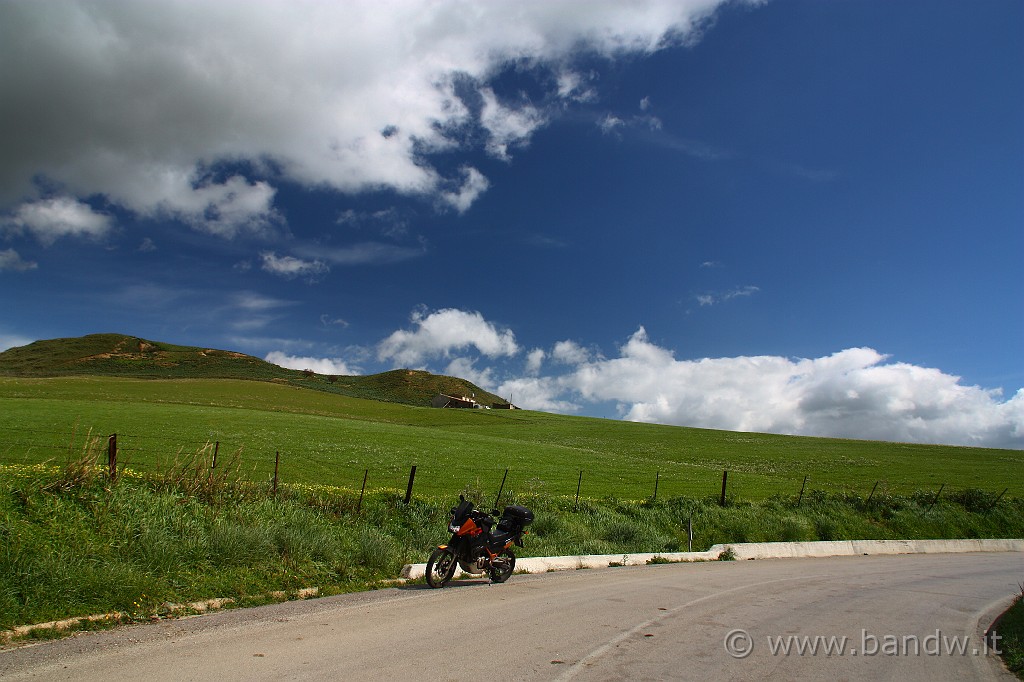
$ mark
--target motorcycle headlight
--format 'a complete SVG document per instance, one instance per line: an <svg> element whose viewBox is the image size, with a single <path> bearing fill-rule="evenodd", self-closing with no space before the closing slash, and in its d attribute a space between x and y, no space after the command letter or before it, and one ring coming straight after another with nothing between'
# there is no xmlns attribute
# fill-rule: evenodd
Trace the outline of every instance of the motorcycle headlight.
<svg viewBox="0 0 1024 682"><path fill-rule="evenodd" d="M452 533L456 533L460 531L461 527L460 525L456 525L453 523L449 525L448 530Z"/></svg>

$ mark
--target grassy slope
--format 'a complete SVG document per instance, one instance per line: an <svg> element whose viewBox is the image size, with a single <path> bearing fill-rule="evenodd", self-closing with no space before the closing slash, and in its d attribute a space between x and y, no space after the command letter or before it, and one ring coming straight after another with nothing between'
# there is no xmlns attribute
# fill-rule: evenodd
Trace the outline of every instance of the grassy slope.
<svg viewBox="0 0 1024 682"><path fill-rule="evenodd" d="M413 405L427 406L436 394L473 395L484 405L505 404L504 400L462 379L403 369L367 376L328 376L283 368L255 357L235 352L169 344L117 334L95 334L80 337L45 340L0 352L0 376L23 377L96 376L171 379L219 379L228 378L276 382L341 395Z"/></svg>
<svg viewBox="0 0 1024 682"><path fill-rule="evenodd" d="M0 445L0 463L31 463L65 458L80 448L84 433L118 434L121 462L142 471L156 471L179 455L197 452L206 442L219 441L222 454L240 451L244 470L257 481L271 476L275 452L280 451L282 480L359 487L365 470L370 469L369 487L405 488L410 464L418 464L416 491L452 495L466 486L495 490L507 466L512 489L573 496L583 470L583 496L637 499L652 495L656 473L660 472L659 495L711 496L720 490L722 469L729 469L729 494L741 499L762 499L775 494L796 494L806 474L810 490L857 491L866 497L877 480L880 492L975 488L1022 497L1024 484L1019 475L1024 452L735 433L563 416L525 411L479 411L441 410L363 400L272 383L231 380L138 380L89 377L64 377L45 379L0 379L0 426L8 436Z"/></svg>

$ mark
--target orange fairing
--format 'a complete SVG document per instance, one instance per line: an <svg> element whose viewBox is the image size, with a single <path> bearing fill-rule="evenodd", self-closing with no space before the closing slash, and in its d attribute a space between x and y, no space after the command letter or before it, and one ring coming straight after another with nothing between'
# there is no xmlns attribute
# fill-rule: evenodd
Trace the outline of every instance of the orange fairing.
<svg viewBox="0 0 1024 682"><path fill-rule="evenodd" d="M472 518L468 518L461 526L456 535L461 536L476 536L483 532L483 529L478 526Z"/></svg>

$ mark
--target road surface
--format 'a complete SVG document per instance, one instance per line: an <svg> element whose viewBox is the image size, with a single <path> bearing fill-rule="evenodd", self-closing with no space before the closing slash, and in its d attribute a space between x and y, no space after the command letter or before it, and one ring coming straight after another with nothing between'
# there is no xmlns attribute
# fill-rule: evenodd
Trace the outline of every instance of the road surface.
<svg viewBox="0 0 1024 682"><path fill-rule="evenodd" d="M91 680L120 679L207 680L422 680L821 679L924 680L1009 679L982 634L1024 582L1024 554L1014 553L880 556L654 565L514 576L502 586L464 580L438 591L416 586L237 610L95 633L0 652L0 679Z"/></svg>

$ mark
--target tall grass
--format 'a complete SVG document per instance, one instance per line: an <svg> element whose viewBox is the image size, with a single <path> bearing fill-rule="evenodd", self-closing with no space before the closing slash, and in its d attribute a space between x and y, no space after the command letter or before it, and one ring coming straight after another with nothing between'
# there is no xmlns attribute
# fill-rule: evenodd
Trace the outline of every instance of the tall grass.
<svg viewBox="0 0 1024 682"><path fill-rule="evenodd" d="M998 620L993 629L1000 639L995 642L994 648L1000 651L1007 668L1019 678L1024 680L1024 582L1020 586L1020 592L1014 600L1011 606Z"/></svg>
<svg viewBox="0 0 1024 682"><path fill-rule="evenodd" d="M245 604L279 591L294 594L302 588L317 587L322 595L364 589L396 577L403 563L424 561L432 545L444 541L448 512L455 497L416 497L406 506L399 491L376 491L366 495L357 514L359 490L305 485L281 486L275 499L266 485L250 483L228 463L211 469L206 449L172 463L164 473L140 475L127 469L114 481L92 463L98 443L64 466L12 466L0 468L0 628L113 611L141 618L169 611L170 605L227 596ZM869 501L859 496L813 492L798 502L795 496L719 506L716 498L679 497L645 502L550 495L530 488L507 492L500 504L518 502L534 509L537 517L526 540L525 556L653 552L687 550L686 526L692 520L695 550L732 542L909 538L1024 537L1024 502L1015 498L998 500L983 491L960 491L935 501L933 492L905 496L879 495ZM486 510L492 501L472 486L463 491Z"/></svg>

